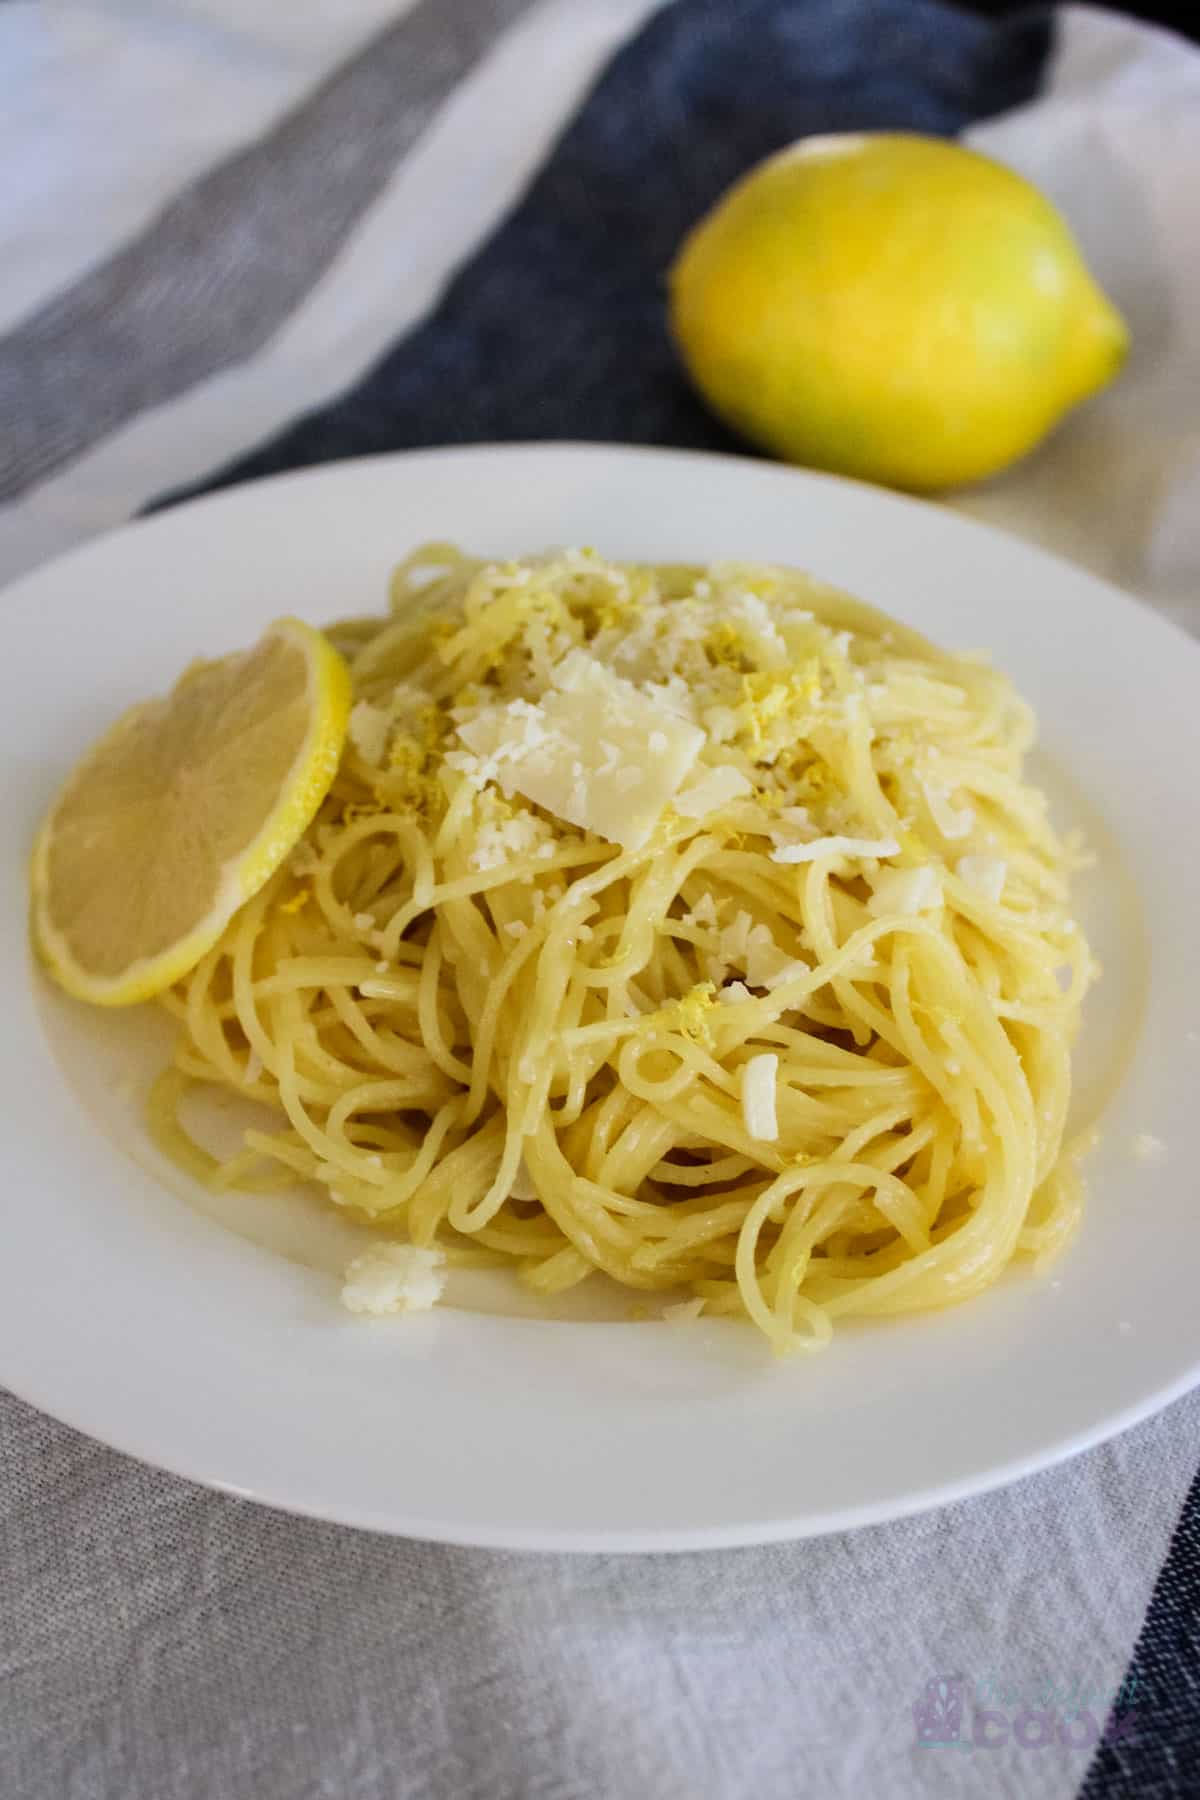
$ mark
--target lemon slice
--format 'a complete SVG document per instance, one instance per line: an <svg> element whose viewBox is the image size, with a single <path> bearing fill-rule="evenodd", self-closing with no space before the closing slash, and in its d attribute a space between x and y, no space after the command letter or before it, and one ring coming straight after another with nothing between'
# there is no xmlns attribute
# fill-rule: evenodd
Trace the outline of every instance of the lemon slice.
<svg viewBox="0 0 1200 1800"><path fill-rule="evenodd" d="M162 991L190 970L214 943L235 911L264 884L301 837L330 787L340 759L351 699L350 676L341 658L320 632L292 617L275 622L253 649L187 669L168 696L141 704L127 712L74 770L41 827L33 855L31 878L35 945L50 972L70 994L101 1005L134 1004Z"/></svg>

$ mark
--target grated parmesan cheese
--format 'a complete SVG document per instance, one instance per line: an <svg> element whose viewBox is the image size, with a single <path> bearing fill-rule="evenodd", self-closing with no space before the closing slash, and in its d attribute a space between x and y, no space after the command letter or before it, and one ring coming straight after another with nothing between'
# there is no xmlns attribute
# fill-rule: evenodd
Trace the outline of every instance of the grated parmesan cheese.
<svg viewBox="0 0 1200 1800"><path fill-rule="evenodd" d="M741 1070L741 1095L743 1119L749 1136L756 1141L775 1142L779 1135L777 1116L776 1095L778 1068L778 1054L765 1052L751 1056Z"/></svg>
<svg viewBox="0 0 1200 1800"><path fill-rule="evenodd" d="M770 852L771 861L782 864L800 864L814 861L827 856L838 855L878 859L886 858L899 854L900 845L893 837L872 840L835 835L821 838L802 844L780 844Z"/></svg>
<svg viewBox="0 0 1200 1800"><path fill-rule="evenodd" d="M1168 1160L1168 1147L1162 1139L1150 1133L1141 1133L1134 1137L1132 1148L1135 1159L1152 1166L1160 1166Z"/></svg>
<svg viewBox="0 0 1200 1800"><path fill-rule="evenodd" d="M751 986L771 989L798 974L807 972L806 965L790 957L776 943L770 930L765 924L753 922L749 912L741 909L730 924L719 932L717 955L708 960L708 976L719 985L724 981L730 968L739 970Z"/></svg>
<svg viewBox="0 0 1200 1800"><path fill-rule="evenodd" d="M395 1243L376 1244L349 1263L340 1296L348 1310L357 1314L377 1317L431 1309L437 1302L445 1286L445 1258L442 1250Z"/></svg>
<svg viewBox="0 0 1200 1800"><path fill-rule="evenodd" d="M511 860L533 852L549 841L549 827L533 812L522 811L508 818L485 821L478 829L475 848L469 858L470 867L482 871L503 866Z"/></svg>
<svg viewBox="0 0 1200 1800"><path fill-rule="evenodd" d="M391 723L389 710L365 700L359 700L349 714L347 732L352 744L369 764L380 766L384 760Z"/></svg>
<svg viewBox="0 0 1200 1800"><path fill-rule="evenodd" d="M703 722L711 742L717 744L728 742L737 735L739 721L736 711L727 705L717 703L706 710L703 715Z"/></svg>
<svg viewBox="0 0 1200 1800"><path fill-rule="evenodd" d="M700 927L715 928L717 924L717 911L714 897L711 892L705 892L687 916L687 922Z"/></svg>
<svg viewBox="0 0 1200 1800"><path fill-rule="evenodd" d="M412 684L400 681L391 692L386 705L380 706L366 700L359 700L351 710L347 726L347 734L351 743L367 763L379 769L386 764L389 739L395 729L410 729L414 721L428 704L428 695Z"/></svg>
<svg viewBox="0 0 1200 1800"><path fill-rule="evenodd" d="M692 691L682 677L676 674L672 674L663 682L647 682L646 693L670 713L690 723L695 723L695 701ZM681 622L676 619L676 630L682 638L688 635Z"/></svg>
<svg viewBox="0 0 1200 1800"><path fill-rule="evenodd" d="M788 661L787 646L764 600L751 590L743 589L735 594L729 604L729 616L736 620L740 628L740 634L760 668L779 668Z"/></svg>

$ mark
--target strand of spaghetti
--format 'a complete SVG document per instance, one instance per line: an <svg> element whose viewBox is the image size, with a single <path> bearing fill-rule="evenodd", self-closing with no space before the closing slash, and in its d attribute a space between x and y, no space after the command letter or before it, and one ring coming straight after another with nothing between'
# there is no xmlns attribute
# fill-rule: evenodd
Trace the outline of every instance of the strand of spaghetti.
<svg viewBox="0 0 1200 1800"><path fill-rule="evenodd" d="M663 1160L649 1171L649 1177L661 1185L669 1185L687 1188L698 1188L731 1181L744 1174L753 1166L747 1158L735 1155L715 1158L707 1163L689 1165Z"/></svg>
<svg viewBox="0 0 1200 1800"><path fill-rule="evenodd" d="M213 982L224 961L223 945L219 944L200 961L188 984L184 1014L188 1033L194 1047L211 1066L218 1077L230 1083L244 1079L248 1058L239 1059L224 1029L222 1018L213 998Z"/></svg>
<svg viewBox="0 0 1200 1800"><path fill-rule="evenodd" d="M562 1154L549 1122L544 1119L526 1141L525 1152L548 1212L570 1243L595 1267L630 1286L651 1290L660 1283L654 1274L634 1268L628 1252L620 1254L628 1242L628 1231L617 1231L603 1204L607 1196L573 1173Z"/></svg>
<svg viewBox="0 0 1200 1800"><path fill-rule="evenodd" d="M446 1102L435 1114L421 1144L408 1169L397 1175L389 1173L381 1200L381 1215L393 1218L403 1210L426 1181L437 1162L448 1134L459 1127L461 1120L461 1104L455 1099Z"/></svg>
<svg viewBox="0 0 1200 1800"><path fill-rule="evenodd" d="M477 873L435 886L422 898L415 897L397 909L384 932L381 944L381 957L394 961L403 935L422 913L435 909L450 900L475 897L507 884L514 878L509 869L501 868ZM553 855L534 865L539 876L582 866L603 857L611 847L606 845L584 844L555 851Z"/></svg>
<svg viewBox="0 0 1200 1800"><path fill-rule="evenodd" d="M472 1068L455 1054L443 1035L438 1005L442 968L442 950L440 922L436 918L426 943L418 987L418 1020L423 1044L430 1059L452 1081L470 1083Z"/></svg>
<svg viewBox="0 0 1200 1800"><path fill-rule="evenodd" d="M685 1252L693 1251L724 1238L741 1227L759 1191L757 1187L750 1197L723 1200L702 1214L677 1223L663 1222L661 1238L638 1247L632 1254L632 1262L636 1268L652 1271L668 1263L678 1263Z"/></svg>
<svg viewBox="0 0 1200 1800"><path fill-rule="evenodd" d="M482 1109L493 1072L493 1062L495 1039L511 990L528 963L537 957L545 934L544 927L535 925L514 946L489 984L484 1008L475 1026L474 1050L466 1117L471 1123Z"/></svg>
<svg viewBox="0 0 1200 1800"><path fill-rule="evenodd" d="M339 984L327 989L334 1011L371 1063L378 1069L396 1074L412 1075L427 1059L423 1046L418 1046L391 1030L386 1038L375 1026L375 1016L387 1016L394 1024L395 1014L376 1015L354 1000L347 988ZM415 1006L408 1006L406 993L406 1013L415 1012Z"/></svg>

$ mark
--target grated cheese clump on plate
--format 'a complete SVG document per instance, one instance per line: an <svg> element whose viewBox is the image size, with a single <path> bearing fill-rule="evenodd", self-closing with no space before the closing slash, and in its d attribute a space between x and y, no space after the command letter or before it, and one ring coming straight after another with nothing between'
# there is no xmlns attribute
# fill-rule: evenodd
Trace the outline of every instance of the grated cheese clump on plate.
<svg viewBox="0 0 1200 1800"><path fill-rule="evenodd" d="M373 1246L350 1262L346 1270L341 1295L345 1308L357 1314L378 1317L432 1309L442 1295L446 1279L444 1254L441 1250L396 1243L382 1243Z"/></svg>

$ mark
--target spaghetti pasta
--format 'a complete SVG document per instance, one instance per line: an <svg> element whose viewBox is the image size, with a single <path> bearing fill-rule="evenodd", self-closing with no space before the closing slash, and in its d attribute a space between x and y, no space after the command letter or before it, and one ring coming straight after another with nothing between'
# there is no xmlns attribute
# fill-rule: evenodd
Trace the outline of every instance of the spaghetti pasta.
<svg viewBox="0 0 1200 1800"><path fill-rule="evenodd" d="M1079 1216L1080 1185L1064 1140L1073 1038L1093 964L1067 905L1078 848L1057 838L1022 766L1035 732L1031 712L984 659L951 656L867 607L790 570L731 563L711 567L614 565L587 551L490 563L428 544L396 571L389 615L330 627L355 681L350 741L329 797L295 853L165 1002L180 1024L174 1063L154 1093L155 1129L180 1153L179 1095L197 1082L267 1102L279 1125L247 1133L245 1151L222 1166L191 1144L214 1182L257 1185L304 1178L383 1233L461 1259L509 1264L534 1291L557 1294L599 1271L626 1287L748 1316L778 1350L821 1348L837 1319L938 1307L981 1291L1017 1256L1047 1257L1067 1240Z"/></svg>

